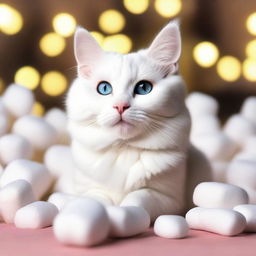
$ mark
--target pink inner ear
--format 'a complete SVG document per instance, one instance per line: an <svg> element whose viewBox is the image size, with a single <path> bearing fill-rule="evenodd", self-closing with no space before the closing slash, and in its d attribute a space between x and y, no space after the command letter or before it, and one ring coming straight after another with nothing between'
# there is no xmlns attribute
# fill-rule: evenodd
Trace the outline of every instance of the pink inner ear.
<svg viewBox="0 0 256 256"><path fill-rule="evenodd" d="M152 43L148 50L148 56L152 58L155 61L164 66L173 64L177 62L180 56L181 52L181 41L179 29L177 24L175 23L170 23L159 33Z"/></svg>

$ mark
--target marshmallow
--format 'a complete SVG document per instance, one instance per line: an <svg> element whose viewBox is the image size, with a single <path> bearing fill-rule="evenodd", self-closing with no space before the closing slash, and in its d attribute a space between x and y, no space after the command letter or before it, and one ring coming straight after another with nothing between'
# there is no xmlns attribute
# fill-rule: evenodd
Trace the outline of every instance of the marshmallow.
<svg viewBox="0 0 256 256"><path fill-rule="evenodd" d="M202 134L198 136L194 137L191 137L191 142L199 149L212 161L226 161L231 159L237 150L237 147L235 143L227 136L224 133L220 132L214 132L216 133L206 134Z"/></svg>
<svg viewBox="0 0 256 256"><path fill-rule="evenodd" d="M21 135L28 139L31 144L35 149L39 151L43 151L55 143L56 143L57 137L57 133L55 129L43 119L42 118L31 115L27 115L18 119L14 124L12 129L14 133Z"/></svg>
<svg viewBox="0 0 256 256"><path fill-rule="evenodd" d="M1 187L0 194L0 203L2 216L5 222L8 223L13 223L16 212L16 211L22 207L35 201L35 198L32 189L31 185L26 181L24 180L17 180L8 184L2 188Z"/></svg>
<svg viewBox="0 0 256 256"><path fill-rule="evenodd" d="M44 228L52 225L53 221L55 217L58 213L58 210L56 206L48 202L40 201L36 201L21 208L17 211L14 219L14 223L16 227L21 228L26 228L35 229Z"/></svg>
<svg viewBox="0 0 256 256"><path fill-rule="evenodd" d="M55 205L58 209L60 211L69 203L74 200L80 198L77 196L68 194L59 192L55 192L49 196L48 201L49 202Z"/></svg>
<svg viewBox="0 0 256 256"><path fill-rule="evenodd" d="M5 91L2 97L3 103L8 112L15 118L17 118L30 113L33 107L34 101L34 96L32 92L26 88L15 84L11 84Z"/></svg>
<svg viewBox="0 0 256 256"><path fill-rule="evenodd" d="M244 101L242 106L241 108L241 112L240 112L242 116L243 116L252 122L256 125L256 114L255 116L256 110L256 97L254 96L250 96L252 97L249 97Z"/></svg>
<svg viewBox="0 0 256 256"><path fill-rule="evenodd" d="M160 215L156 220L154 224L154 233L158 236L165 238L175 238L175 239L187 237L189 229L188 225L184 217L176 215Z"/></svg>
<svg viewBox="0 0 256 256"><path fill-rule="evenodd" d="M245 190L237 186L233 185L215 182L203 182L199 184L198 184L195 189L193 195L193 201L196 206L204 207L209 208L220 208L231 209L235 206L239 204L247 204L248 202L248 195Z"/></svg>
<svg viewBox="0 0 256 256"><path fill-rule="evenodd" d="M125 207L117 206L107 206L106 208L110 221L110 235L113 237L127 237L136 235L144 232L149 228L150 224L150 217L148 213L142 207L130 206L123 206Z"/></svg>
<svg viewBox="0 0 256 256"><path fill-rule="evenodd" d="M249 136L245 142L243 149L243 151L253 153L256 155L256 136L251 136L250 138Z"/></svg>
<svg viewBox="0 0 256 256"><path fill-rule="evenodd" d="M219 182L226 183L226 172L228 165L228 163L226 162L213 161L212 163L211 161L212 172L212 176L214 181Z"/></svg>
<svg viewBox="0 0 256 256"><path fill-rule="evenodd" d="M32 148L30 142L24 137L20 135L16 134L9 134L2 136L0 139L0 158L2 163L7 164L14 160L21 158L31 159L32 155Z"/></svg>
<svg viewBox="0 0 256 256"><path fill-rule="evenodd" d="M243 205L236 205L238 206L234 207L234 210L239 212L240 213L245 217L247 225L246 223L246 226L245 231L248 232L256 232L256 205L245 204Z"/></svg>
<svg viewBox="0 0 256 256"><path fill-rule="evenodd" d="M238 212L230 209L206 208L197 207L188 211L185 217L188 224L191 229L195 229L202 230L219 234L227 236L233 236L243 232L246 226L246 220L244 216Z"/></svg>
<svg viewBox="0 0 256 256"><path fill-rule="evenodd" d="M103 205L96 201L88 198L82 198L73 201L68 204L56 217L54 221L53 228L54 234L58 241L65 244L81 246L91 246L96 245L102 242L107 238L109 231L110 225L107 213Z"/></svg>
<svg viewBox="0 0 256 256"><path fill-rule="evenodd" d="M242 147L247 138L256 134L256 127L252 122L241 115L237 114L232 116L231 116L225 124L223 129L225 133L226 134L235 142L241 147Z"/></svg>
<svg viewBox="0 0 256 256"><path fill-rule="evenodd" d="M9 126L9 122L6 116L7 115L0 114L0 136L4 135L8 130Z"/></svg>
<svg viewBox="0 0 256 256"><path fill-rule="evenodd" d="M214 98L208 95L202 93L196 92L190 94L189 95L186 99L186 105L192 117L192 119L197 118L200 116L205 115L217 115L218 109L219 108L218 103Z"/></svg>
<svg viewBox="0 0 256 256"><path fill-rule="evenodd" d="M69 135L67 129L67 117L65 113L65 112L60 109L56 108L52 108L45 114L44 119L51 125L55 128L58 133L58 142L64 144L69 144L70 140Z"/></svg>
<svg viewBox="0 0 256 256"><path fill-rule="evenodd" d="M33 191L37 199L40 199L50 187L52 180L52 178L49 172L44 165L43 165L39 163L23 159L19 159L12 162L6 167L4 172L2 176L1 175L0 183L1 187L11 182L19 179L23 179L30 183L33 189Z"/></svg>

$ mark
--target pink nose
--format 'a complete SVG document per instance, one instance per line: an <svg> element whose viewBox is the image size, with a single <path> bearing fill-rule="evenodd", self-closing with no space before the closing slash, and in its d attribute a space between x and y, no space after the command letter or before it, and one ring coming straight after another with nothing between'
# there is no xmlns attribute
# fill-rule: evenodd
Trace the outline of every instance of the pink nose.
<svg viewBox="0 0 256 256"><path fill-rule="evenodd" d="M113 108L117 109L117 111L121 114L127 109L131 106L129 105L125 103L126 104L118 104L113 106Z"/></svg>

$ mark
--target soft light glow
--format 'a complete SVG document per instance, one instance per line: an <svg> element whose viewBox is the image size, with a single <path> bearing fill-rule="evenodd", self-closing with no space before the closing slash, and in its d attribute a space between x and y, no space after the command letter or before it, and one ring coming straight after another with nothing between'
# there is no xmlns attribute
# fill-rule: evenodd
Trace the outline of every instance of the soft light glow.
<svg viewBox="0 0 256 256"><path fill-rule="evenodd" d="M57 14L53 19L52 24L54 29L56 33L60 34L62 36L67 37L71 36L74 32L77 24L75 18L71 15L67 13L59 13L61 14Z"/></svg>
<svg viewBox="0 0 256 256"><path fill-rule="evenodd" d="M252 34L252 35L256 35L256 12L255 12L250 15L248 17L246 21L246 25L248 32Z"/></svg>
<svg viewBox="0 0 256 256"><path fill-rule="evenodd" d="M67 80L65 76L61 73L57 71L49 71L51 72L47 72L42 78L42 83L41 81L42 86L42 90L48 95L53 96L58 96L62 94L63 94L67 87Z"/></svg>
<svg viewBox="0 0 256 256"><path fill-rule="evenodd" d="M217 64L217 72L220 77L224 80L230 82L237 80L240 77L241 73L241 66L240 61L236 58L232 56L225 56L221 58L220 59Z"/></svg>
<svg viewBox="0 0 256 256"><path fill-rule="evenodd" d="M118 35L109 36L104 39L102 48L106 51L116 52L121 53L127 53L131 50L132 46L132 40L127 36L123 34L116 34Z"/></svg>
<svg viewBox="0 0 256 256"><path fill-rule="evenodd" d="M0 92L1 94L4 90L5 85L4 81L0 76Z"/></svg>
<svg viewBox="0 0 256 256"><path fill-rule="evenodd" d="M249 44L246 45L246 49L245 49L247 57L254 58L256 59L256 39L253 40L247 43Z"/></svg>
<svg viewBox="0 0 256 256"><path fill-rule="evenodd" d="M158 13L162 16L168 18L175 16L180 12L182 8L182 4L181 0L156 0L155 3L155 8Z"/></svg>
<svg viewBox="0 0 256 256"><path fill-rule="evenodd" d="M193 56L198 65L199 65L206 68L213 66L217 60L219 56L219 52L218 49L213 43L205 41L206 42L202 42L196 45L193 50Z"/></svg>
<svg viewBox="0 0 256 256"><path fill-rule="evenodd" d="M40 48L42 52L46 55L50 57L54 57L60 54L64 51L66 44L65 39L59 35L55 33L48 33L41 38L40 43Z"/></svg>
<svg viewBox="0 0 256 256"><path fill-rule="evenodd" d="M95 31L91 31L90 33L98 43L101 47L102 46L104 38L103 34L99 32Z"/></svg>
<svg viewBox="0 0 256 256"><path fill-rule="evenodd" d="M29 89L34 90L38 86L40 79L40 75L38 71L33 67L29 66L23 66L25 67L21 67L15 74L14 79L15 83L19 84Z"/></svg>
<svg viewBox="0 0 256 256"><path fill-rule="evenodd" d="M256 59L249 59L251 58L247 59L243 62L243 74L245 78L249 81L255 82L256 80Z"/></svg>
<svg viewBox="0 0 256 256"><path fill-rule="evenodd" d="M33 106L31 114L35 115L40 117L44 115L45 110L44 106L40 103L39 102L35 102Z"/></svg>
<svg viewBox="0 0 256 256"><path fill-rule="evenodd" d="M0 31L6 34L11 35L18 33L21 29L23 25L23 19L21 15L17 10L13 8L8 5L4 4L0 4Z"/></svg>
<svg viewBox="0 0 256 256"><path fill-rule="evenodd" d="M111 34L112 33L117 33L121 31L124 28L125 24L125 19L124 17L119 11L110 9L111 10L107 10L102 13L99 18L99 25L103 32Z"/></svg>
<svg viewBox="0 0 256 256"><path fill-rule="evenodd" d="M130 12L134 14L141 14L147 10L149 6L149 0L123 0L123 3L126 9Z"/></svg>

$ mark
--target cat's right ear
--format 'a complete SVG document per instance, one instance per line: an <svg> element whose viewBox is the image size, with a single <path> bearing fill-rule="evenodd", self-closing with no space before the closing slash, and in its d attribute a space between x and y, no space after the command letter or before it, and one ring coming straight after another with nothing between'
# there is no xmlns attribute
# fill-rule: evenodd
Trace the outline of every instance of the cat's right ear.
<svg viewBox="0 0 256 256"><path fill-rule="evenodd" d="M91 35L88 31L80 27L78 27L75 33L74 40L74 52L78 67L78 75L83 77L85 78L89 78L94 68L96 68L97 63L103 58L104 54L104 52L96 41Z"/></svg>

